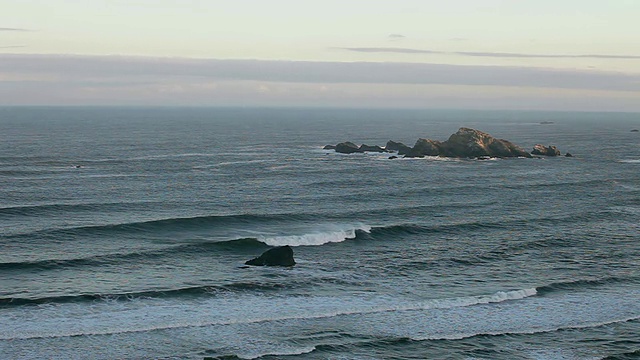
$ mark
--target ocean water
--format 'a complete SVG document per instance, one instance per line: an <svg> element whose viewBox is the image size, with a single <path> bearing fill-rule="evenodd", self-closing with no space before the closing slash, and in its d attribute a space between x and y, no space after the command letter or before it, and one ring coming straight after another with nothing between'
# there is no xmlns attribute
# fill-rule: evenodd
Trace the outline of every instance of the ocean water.
<svg viewBox="0 0 640 360"><path fill-rule="evenodd" d="M0 359L631 359L640 356L640 134L629 130L640 127L640 114L522 112L315 109L45 108L0 108ZM411 145L420 137L444 140L462 126L476 128L530 149L537 143L554 145L575 157L476 160L431 158L390 160L386 154L336 154L321 147L343 141L383 145L390 139ZM293 245L297 265L292 268L242 267L243 263L275 245Z"/></svg>

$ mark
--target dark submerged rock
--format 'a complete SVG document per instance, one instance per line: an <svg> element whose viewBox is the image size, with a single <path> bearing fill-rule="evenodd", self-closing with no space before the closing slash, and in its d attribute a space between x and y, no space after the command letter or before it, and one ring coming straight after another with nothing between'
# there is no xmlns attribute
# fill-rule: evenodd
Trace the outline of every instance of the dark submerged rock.
<svg viewBox="0 0 640 360"><path fill-rule="evenodd" d="M325 150L335 150L336 148L336 146L334 145L326 145L322 148Z"/></svg>
<svg viewBox="0 0 640 360"><path fill-rule="evenodd" d="M389 140L384 148L388 151L397 151L399 156L400 155L406 155L411 149L412 148L400 142L396 142Z"/></svg>
<svg viewBox="0 0 640 360"><path fill-rule="evenodd" d="M262 266L280 266L289 267L295 265L295 261L293 257L293 249L288 245L272 248L266 251L260 256L249 261L245 262L245 265Z"/></svg>
<svg viewBox="0 0 640 360"><path fill-rule="evenodd" d="M561 155L561 152L555 146L551 146L545 147L546 146L540 144L536 144L533 149L531 153L531 154L535 155L552 156L557 156Z"/></svg>
<svg viewBox="0 0 640 360"><path fill-rule="evenodd" d="M377 146L372 146L364 144L363 144L358 148L358 152L377 152L379 153L386 152L386 150L376 145Z"/></svg>
<svg viewBox="0 0 640 360"><path fill-rule="evenodd" d="M629 132L640 132L640 130L638 129L633 129Z"/></svg>
<svg viewBox="0 0 640 360"><path fill-rule="evenodd" d="M570 153L568 151L565 155L565 157L572 157L574 156Z"/></svg>
<svg viewBox="0 0 640 360"><path fill-rule="evenodd" d="M393 155L395 156L391 156L387 159L396 159L399 157L397 156Z"/></svg>

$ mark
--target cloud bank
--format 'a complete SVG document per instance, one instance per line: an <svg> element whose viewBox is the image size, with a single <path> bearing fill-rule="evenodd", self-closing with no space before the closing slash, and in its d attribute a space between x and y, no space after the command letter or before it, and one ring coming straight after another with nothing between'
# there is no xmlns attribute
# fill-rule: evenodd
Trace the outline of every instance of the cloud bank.
<svg viewBox="0 0 640 360"><path fill-rule="evenodd" d="M285 105L393 107L432 107L576 109L596 109L640 111L640 75L605 72L498 66L481 66L411 63L235 60L109 56L37 55L0 54L0 105L31 104L63 105L110 104L123 105Z"/></svg>
<svg viewBox="0 0 640 360"><path fill-rule="evenodd" d="M428 54L455 55L475 57L508 58L565 58L569 59L573 58L596 59L640 59L640 55L626 55L604 54L535 54L519 53L497 52L477 52L465 51L451 52L431 50L390 47L350 47L341 49L354 52L367 53L390 53L413 54Z"/></svg>
<svg viewBox="0 0 640 360"><path fill-rule="evenodd" d="M89 78L133 79L167 77L194 77L218 80L240 80L299 83L423 84L510 86L627 91L640 91L640 76L611 72L584 71L521 67L457 65L413 63L347 62L287 61L261 60L226 60L108 56L18 55L0 54L0 68L5 72L55 75L68 81L80 81Z"/></svg>

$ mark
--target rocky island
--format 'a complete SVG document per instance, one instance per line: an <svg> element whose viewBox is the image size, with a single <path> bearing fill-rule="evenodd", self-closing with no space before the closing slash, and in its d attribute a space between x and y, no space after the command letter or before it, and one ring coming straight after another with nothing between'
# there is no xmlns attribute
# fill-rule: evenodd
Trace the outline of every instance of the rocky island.
<svg viewBox="0 0 640 360"><path fill-rule="evenodd" d="M441 141L422 138L418 139L412 148L400 142L388 141L385 147L367 145L363 144L359 146L351 142L345 142L334 145L328 145L323 148L346 154L370 152L396 152L400 156L411 158L430 156L435 156L457 158L506 158L519 157L530 158L534 155L551 156L558 156L561 152L554 146L545 146L537 144L531 153L507 140L496 138L487 133L474 129L462 127L445 141Z"/></svg>

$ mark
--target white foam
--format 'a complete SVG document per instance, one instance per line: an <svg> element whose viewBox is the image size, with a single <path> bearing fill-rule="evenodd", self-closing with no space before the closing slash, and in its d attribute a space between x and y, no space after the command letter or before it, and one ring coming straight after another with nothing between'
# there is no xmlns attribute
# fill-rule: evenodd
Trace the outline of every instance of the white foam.
<svg viewBox="0 0 640 360"><path fill-rule="evenodd" d="M370 233L371 227L367 225L358 225L351 228L345 229L322 231L315 232L299 235L275 236L260 236L256 239L266 244L272 246L282 246L286 245L293 246L317 246L329 243L336 243L351 239L356 237L356 231L359 230Z"/></svg>
<svg viewBox="0 0 640 360"><path fill-rule="evenodd" d="M640 159L622 159L617 161L620 163L625 163L636 164L640 164Z"/></svg>
<svg viewBox="0 0 640 360"><path fill-rule="evenodd" d="M531 334L574 328L586 328L640 319L640 290L628 289L575 292L553 296L533 296L533 289L498 292L494 294L445 299L412 300L401 296L350 295L324 296L277 296L229 294L197 299L137 299L130 301L61 304L29 307L7 308L1 310L0 341L9 341L0 344L0 355L55 353L61 358L92 358L105 355L99 352L109 348L109 358L133 357L142 358L150 357L149 351L156 355L163 344L171 342L164 350L169 355L187 339L223 354L234 354L242 358L251 359L269 354L291 355L311 352L320 342L301 329L313 329L313 333L338 333L357 334L361 338L461 339L478 335ZM76 337L57 341L10 341L19 339L58 338L92 334L109 336ZM140 343L150 344L147 348L137 349L135 355L130 352ZM3 344L11 344L3 350Z"/></svg>

